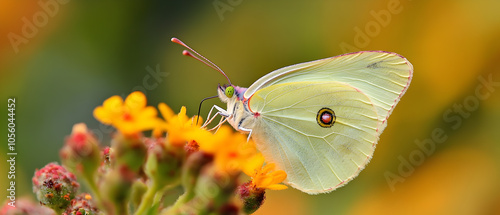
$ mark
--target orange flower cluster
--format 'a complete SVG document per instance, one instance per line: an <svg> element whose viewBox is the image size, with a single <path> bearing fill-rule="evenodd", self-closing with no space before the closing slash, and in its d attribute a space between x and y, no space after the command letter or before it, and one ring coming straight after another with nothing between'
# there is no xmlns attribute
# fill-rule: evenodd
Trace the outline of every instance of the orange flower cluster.
<svg viewBox="0 0 500 215"><path fill-rule="evenodd" d="M190 118L186 115L186 108L182 107L179 113L175 114L173 110L164 103L160 103L158 108L164 119L159 118L156 109L151 106L146 106L146 98L143 93L138 91L130 94L125 100L118 96L114 96L104 101L103 105L98 107L94 111L94 115L96 119L105 124L111 125L124 135L136 135L147 130L153 130L153 136L158 138L163 136L164 131L167 135L166 138L169 143L174 146L183 146L189 142L194 141L199 145L199 149L206 152L214 155L214 161L218 170L231 174L235 174L239 172L243 172L252 178L252 185L258 188L277 190L287 189L287 187L281 183L286 179L286 173L281 170L275 170L275 165L271 163L264 165L264 158L256 149L252 141L247 142L246 135L233 131L230 127L224 125L214 134L200 127L202 123L195 124L197 116Z"/></svg>

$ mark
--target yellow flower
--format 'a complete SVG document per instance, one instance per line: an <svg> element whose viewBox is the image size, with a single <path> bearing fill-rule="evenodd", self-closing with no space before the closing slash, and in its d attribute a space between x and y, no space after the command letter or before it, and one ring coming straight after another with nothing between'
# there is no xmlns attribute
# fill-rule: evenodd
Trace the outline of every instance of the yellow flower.
<svg viewBox="0 0 500 215"><path fill-rule="evenodd" d="M214 162L218 170L231 174L235 174L241 171L245 162L257 152L252 142L247 142L247 136L233 131L229 126L224 125L214 134L200 127L202 123L201 117L196 125L197 116L190 118L186 115L186 108L182 107L180 111L177 115L165 103L160 103L158 107L165 121L161 122L153 132L153 136L160 137L166 130L168 142L172 145L177 146L183 146L187 143L194 141L199 148L201 150L214 155Z"/></svg>
<svg viewBox="0 0 500 215"><path fill-rule="evenodd" d="M216 168L220 171L230 174L236 174L242 171L246 162L257 153L254 143L251 141L247 142L247 136L238 132L234 132L230 126L222 125L218 131L214 134L200 127L202 123L201 117L196 125L197 116L190 118L186 115L186 108L183 106L177 116L172 109L164 103L160 103L158 108L165 121L160 122L153 132L153 136L160 137L166 131L168 141L171 145L178 146L183 146L187 143L194 141L196 146L203 151L214 155L214 161Z"/></svg>
<svg viewBox="0 0 500 215"><path fill-rule="evenodd" d="M281 190L289 188L286 185L280 184L286 179L287 175L284 170L275 170L275 163L268 163L263 167L264 161L264 157L259 153L254 156L250 159L248 161L245 165L243 170L245 174L246 174L252 178L251 184L256 187L259 188L274 190Z"/></svg>
<svg viewBox="0 0 500 215"><path fill-rule="evenodd" d="M186 108L183 106L180 111L179 114L175 115L171 108L164 103L161 103L157 106L165 120L158 124L158 125L153 132L153 136L160 137L165 130L168 134L167 137L170 144L174 145L179 146L183 145L189 141L194 139L193 136L199 136L199 133L205 133L204 136L208 135L210 133L205 130L200 128L202 120L200 117L199 123L195 126L197 116L190 118L186 115Z"/></svg>
<svg viewBox="0 0 500 215"><path fill-rule="evenodd" d="M238 132L234 132L229 126L223 125L215 134L208 138L199 138L197 141L201 150L209 153L214 154L214 160L216 167L220 170L230 174L234 174L241 171L244 165L248 160L251 157L257 153L253 142L251 141L247 142L247 136Z"/></svg>
<svg viewBox="0 0 500 215"><path fill-rule="evenodd" d="M95 118L104 124L112 125L118 130L125 135L133 135L145 130L150 130L157 126L159 121L157 117L157 111L154 107L146 106L146 97L142 92L137 91L130 94L124 101L120 96L113 96L105 100L102 106L95 108L93 113Z"/></svg>

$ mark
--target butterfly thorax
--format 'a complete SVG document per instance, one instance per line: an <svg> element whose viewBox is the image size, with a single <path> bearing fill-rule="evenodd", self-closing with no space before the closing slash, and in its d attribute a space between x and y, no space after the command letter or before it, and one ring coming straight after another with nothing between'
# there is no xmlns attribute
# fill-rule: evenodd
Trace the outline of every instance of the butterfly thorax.
<svg viewBox="0 0 500 215"><path fill-rule="evenodd" d="M219 97L221 101L227 103L226 115L228 115L227 119L228 123L232 126L237 130L243 132L249 132L251 129L255 119L254 114L249 110L248 105L248 100L244 99L243 95L247 88L237 87L239 86L234 86L234 95L230 97L227 96L225 92L228 86L219 86L218 91Z"/></svg>

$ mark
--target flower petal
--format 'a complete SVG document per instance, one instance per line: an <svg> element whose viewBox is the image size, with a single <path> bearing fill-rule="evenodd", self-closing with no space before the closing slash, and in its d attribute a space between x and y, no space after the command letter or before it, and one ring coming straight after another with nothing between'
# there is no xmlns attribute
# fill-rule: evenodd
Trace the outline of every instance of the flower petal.
<svg viewBox="0 0 500 215"><path fill-rule="evenodd" d="M264 158L262 154L260 153L258 153L250 158L245 164L243 168L243 172L249 176L251 177L255 175L257 171L261 169L264 162Z"/></svg>
<svg viewBox="0 0 500 215"><path fill-rule="evenodd" d="M112 110L120 109L123 104L123 99L119 96L115 95L107 99L103 102L103 106L105 109Z"/></svg>
<svg viewBox="0 0 500 215"><path fill-rule="evenodd" d="M153 129L152 134L152 136L156 138L159 138L163 136L163 131L164 131L162 127L163 126L158 126L158 125Z"/></svg>
<svg viewBox="0 0 500 215"><path fill-rule="evenodd" d="M132 93L125 99L125 106L129 108L133 111L139 110L145 107L146 107L146 103L147 103L145 95L141 92L140 91L136 91Z"/></svg>
<svg viewBox="0 0 500 215"><path fill-rule="evenodd" d="M265 175L261 176L263 177L259 177L255 178L254 184L255 183L257 187L265 188L273 184L272 181L273 183L273 178L269 176ZM259 179L261 180L256 180Z"/></svg>
<svg viewBox="0 0 500 215"><path fill-rule="evenodd" d="M156 128L158 125L158 124L160 121L154 118L150 119L143 119L135 123L135 125L139 131L146 130L148 130Z"/></svg>
<svg viewBox="0 0 500 215"><path fill-rule="evenodd" d="M185 106L182 106L180 111L178 115L181 116L186 116L186 113L187 111Z"/></svg>
<svg viewBox="0 0 500 215"><path fill-rule="evenodd" d="M266 189L275 190L283 190L289 188L285 185L281 184L274 184L267 186Z"/></svg>
<svg viewBox="0 0 500 215"><path fill-rule="evenodd" d="M160 112L167 122L173 118L175 114L174 113L172 109L167 105L165 103L161 103L158 106L158 110L159 108Z"/></svg>
<svg viewBox="0 0 500 215"><path fill-rule="evenodd" d="M84 133L82 134L88 133L88 129L85 123L80 123L73 125L73 126L71 134L73 134Z"/></svg>
<svg viewBox="0 0 500 215"><path fill-rule="evenodd" d="M99 121L104 124L111 124L113 119L112 114L108 111L102 106L98 106L100 107L95 108L93 112L94 118L95 118Z"/></svg>
<svg viewBox="0 0 500 215"><path fill-rule="evenodd" d="M138 113L138 119L152 118L156 118L156 117L158 113L156 109L154 107L150 106L148 107L144 107L146 108L142 109L140 113Z"/></svg>
<svg viewBox="0 0 500 215"><path fill-rule="evenodd" d="M278 170L276 171L275 171L269 174L273 179L272 183L275 184L283 182L286 178L287 176L286 172L282 170Z"/></svg>
<svg viewBox="0 0 500 215"><path fill-rule="evenodd" d="M273 163L267 163L262 169L262 173L265 174L269 173L270 171L274 170L275 166L275 164Z"/></svg>

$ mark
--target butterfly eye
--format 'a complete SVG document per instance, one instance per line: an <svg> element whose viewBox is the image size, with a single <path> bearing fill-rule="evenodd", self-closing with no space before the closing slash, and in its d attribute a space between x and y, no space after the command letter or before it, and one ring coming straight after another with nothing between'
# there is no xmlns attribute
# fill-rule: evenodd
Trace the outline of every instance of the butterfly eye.
<svg viewBox="0 0 500 215"><path fill-rule="evenodd" d="M318 111L317 117L316 119L318 124L322 127L327 128L332 127L336 120L336 117L334 111L329 108L323 108Z"/></svg>
<svg viewBox="0 0 500 215"><path fill-rule="evenodd" d="M225 90L225 95L229 98L231 98L234 94L234 87L230 86L228 86Z"/></svg>

